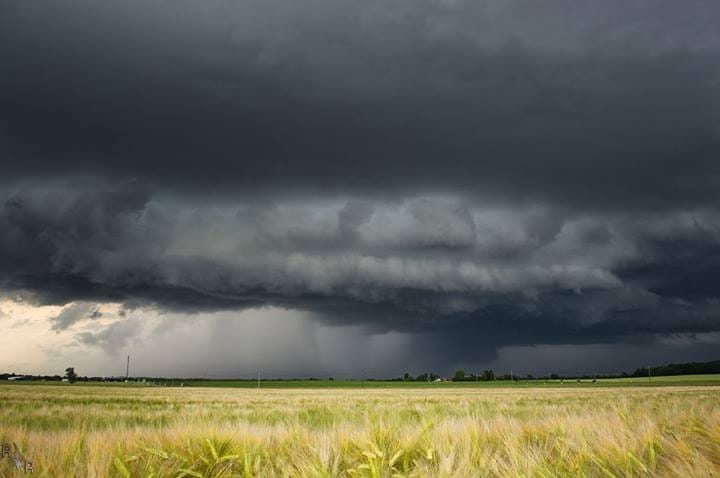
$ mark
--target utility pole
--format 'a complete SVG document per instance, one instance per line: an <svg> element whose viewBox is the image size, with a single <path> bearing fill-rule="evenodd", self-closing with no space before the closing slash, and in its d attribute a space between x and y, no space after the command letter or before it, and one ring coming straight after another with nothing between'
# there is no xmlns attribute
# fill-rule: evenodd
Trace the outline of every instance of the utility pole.
<svg viewBox="0 0 720 478"><path fill-rule="evenodd" d="M128 354L127 358L126 369L126 379L130 378L129 377L129 369L130 357Z"/></svg>
<svg viewBox="0 0 720 478"><path fill-rule="evenodd" d="M648 374L648 381L651 382L651 371L650 366L647 366Z"/></svg>
<svg viewBox="0 0 720 478"><path fill-rule="evenodd" d="M510 376L511 384L514 380L513 379L513 372L511 368L510 372Z"/></svg>
<svg viewBox="0 0 720 478"><path fill-rule="evenodd" d="M260 389L260 372L258 369L257 374L257 388Z"/></svg>

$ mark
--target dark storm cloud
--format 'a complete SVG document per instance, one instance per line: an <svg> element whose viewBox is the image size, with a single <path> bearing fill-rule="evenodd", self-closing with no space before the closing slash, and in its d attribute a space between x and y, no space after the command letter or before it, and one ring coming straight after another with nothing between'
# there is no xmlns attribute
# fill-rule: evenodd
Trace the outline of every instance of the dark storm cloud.
<svg viewBox="0 0 720 478"><path fill-rule="evenodd" d="M720 292L711 283L688 296L675 277L693 277L696 282L713 278L686 255L695 248L711 265L720 255L706 247L720 240L720 214L710 211L668 214L562 215L548 208L491 208L462 199L443 197L413 198L401 201L355 200L295 201L264 205L212 204L199 207L195 201L171 195L149 196L144 189L130 185L72 188L66 183L17 190L7 201L0 220L2 227L3 289L31 289L37 302L63 304L73 300L126 302L128 308L154 304L168 310L193 312L273 306L309 311L317 320L336 325L361 325L373 334L394 331L416 335L415 347L437 352L447 360L491 360L498 346L511 345L651 341L668 334L720 331ZM55 329L66 328L87 315L63 314L56 319ZM674 264L674 274L663 274L667 264ZM98 337L85 334L83 344Z"/></svg>
<svg viewBox="0 0 720 478"><path fill-rule="evenodd" d="M145 305L190 312L275 306L307 311L323 323L360 325L376 332L398 331L420 337L412 346L449 360L491 360L502 345L652 342L661 337L719 331L720 231L718 194L720 137L720 9L715 2L602 2L328 1L74 2L4 2L0 10L0 155L2 159L0 229L0 288L31 291L36 303L123 302L128 310ZM83 332L80 342L118 350L139 330L130 319L109 332ZM53 328L64 329L87 317L77 304L55 318Z"/></svg>
<svg viewBox="0 0 720 478"><path fill-rule="evenodd" d="M429 190L459 192L500 200L538 200L605 207L716 204L715 184L720 168L714 159L720 150L720 44L716 32L720 9L715 2L657 2L551 3L540 6L530 2L371 2L309 0L300 2L126 2L112 4L92 2L11 2L3 4L1 54L5 73L0 81L6 170L12 176L84 173L143 178L165 187L302 194L423 194Z"/></svg>

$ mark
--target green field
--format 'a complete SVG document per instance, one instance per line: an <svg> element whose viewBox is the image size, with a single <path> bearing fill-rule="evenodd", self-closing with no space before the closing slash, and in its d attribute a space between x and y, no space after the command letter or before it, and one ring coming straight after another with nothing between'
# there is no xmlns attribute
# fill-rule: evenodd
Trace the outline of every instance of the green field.
<svg viewBox="0 0 720 478"><path fill-rule="evenodd" d="M649 381L647 377L637 378L598 379L597 381L568 379L563 381L557 380L520 380L513 382L501 380L487 381L437 382L392 381L372 380L261 380L260 388L465 388L469 387L494 388L547 388L598 387L647 386L679 386L692 384L697 385L720 385L720 374L710 374L708 375L695 375L652 377ZM201 381L175 382L174 387L183 382L183 386L200 387L258 388L257 380L210 380Z"/></svg>
<svg viewBox="0 0 720 478"><path fill-rule="evenodd" d="M606 379L600 380L604 383L630 383L634 384L653 383L660 383L664 385L671 384L706 384L710 385L715 384L720 384L720 374L704 374L702 375L661 376L657 377L633 377L613 379Z"/></svg>

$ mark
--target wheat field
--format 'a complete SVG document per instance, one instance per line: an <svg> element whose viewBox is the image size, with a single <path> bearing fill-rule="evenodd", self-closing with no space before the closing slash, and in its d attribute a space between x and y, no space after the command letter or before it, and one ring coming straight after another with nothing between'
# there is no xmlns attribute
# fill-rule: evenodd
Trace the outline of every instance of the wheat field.
<svg viewBox="0 0 720 478"><path fill-rule="evenodd" d="M25 459L33 463L34 476L61 477L391 477L597 477L654 476L720 477L720 388L703 387L560 389L397 389L267 390L0 385L0 443L15 444ZM10 458L0 459L1 476L23 476Z"/></svg>

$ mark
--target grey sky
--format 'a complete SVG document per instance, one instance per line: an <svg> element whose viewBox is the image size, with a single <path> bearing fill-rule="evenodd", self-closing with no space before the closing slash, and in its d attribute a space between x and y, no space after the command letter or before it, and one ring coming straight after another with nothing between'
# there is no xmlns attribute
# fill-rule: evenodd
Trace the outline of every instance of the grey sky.
<svg viewBox="0 0 720 478"><path fill-rule="evenodd" d="M268 308L303 314L302 327L338 331L338 344L382 340L389 351L386 369L493 364L500 350L537 350L577 350L593 351L587 367L633 368L633 357L715 357L710 346L720 330L720 218L717 189L720 172L720 8L715 1L602 1L312 1L102 2L5 1L0 11L0 158L4 167L0 179L0 288L10 296L21 294L37 305L67 306L47 321L51 331L76 334L75 345L119 355L147 333L142 311L151 310L182 320L197 320L197 342L185 336L188 348L199 347L210 323L228 338L240 333L229 314L241 321ZM301 336L275 317L260 334ZM127 312L99 322L103 303L122 303ZM353 367L370 369L367 356L347 352ZM298 373L323 367L288 356ZM186 365L162 372L183 375ZM328 347L340 356L350 347Z"/></svg>

